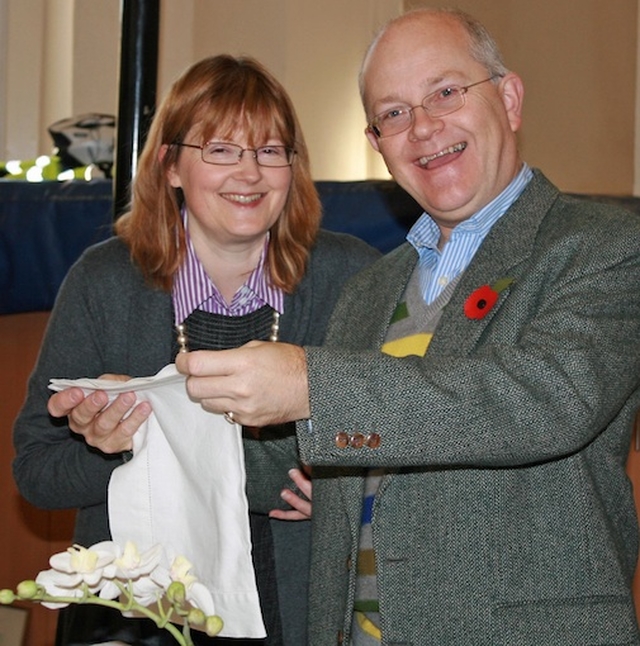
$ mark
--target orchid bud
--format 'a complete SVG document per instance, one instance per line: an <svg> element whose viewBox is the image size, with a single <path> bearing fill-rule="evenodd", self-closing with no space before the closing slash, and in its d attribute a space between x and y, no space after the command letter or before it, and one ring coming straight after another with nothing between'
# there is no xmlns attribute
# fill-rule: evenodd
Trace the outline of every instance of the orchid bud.
<svg viewBox="0 0 640 646"><path fill-rule="evenodd" d="M221 631L223 627L223 622L221 618L217 615L213 615L206 618L205 626L205 630L207 635L212 637L217 635Z"/></svg>
<svg viewBox="0 0 640 646"><path fill-rule="evenodd" d="M206 616L202 610L198 608L191 608L189 612L187 617L188 621L191 625L199 626L204 624L206 620Z"/></svg>
<svg viewBox="0 0 640 646"><path fill-rule="evenodd" d="M40 591L40 587L35 581L31 580L26 580L19 583L16 589L17 595L22 599L33 599L37 597Z"/></svg>
<svg viewBox="0 0 640 646"><path fill-rule="evenodd" d="M2 589L0 592L0 604L7 605L13 603L16 599L16 595L12 590L8 589Z"/></svg>
<svg viewBox="0 0 640 646"><path fill-rule="evenodd" d="M182 582L178 581L173 581L167 589L167 597L170 602L174 605L180 606L184 604L186 600L186 590L185 586Z"/></svg>

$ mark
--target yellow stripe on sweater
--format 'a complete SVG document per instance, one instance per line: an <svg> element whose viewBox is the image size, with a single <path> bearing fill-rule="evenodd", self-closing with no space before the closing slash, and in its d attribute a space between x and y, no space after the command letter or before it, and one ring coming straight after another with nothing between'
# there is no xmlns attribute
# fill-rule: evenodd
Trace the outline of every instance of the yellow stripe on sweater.
<svg viewBox="0 0 640 646"><path fill-rule="evenodd" d="M359 612L355 612L356 619L360 628L364 633L381 641L381 630L366 617L363 613Z"/></svg>
<svg viewBox="0 0 640 646"><path fill-rule="evenodd" d="M382 352L395 357L403 357L411 355L420 356L424 356L426 352L433 335L430 333L419 333L394 340L383 344L382 348Z"/></svg>

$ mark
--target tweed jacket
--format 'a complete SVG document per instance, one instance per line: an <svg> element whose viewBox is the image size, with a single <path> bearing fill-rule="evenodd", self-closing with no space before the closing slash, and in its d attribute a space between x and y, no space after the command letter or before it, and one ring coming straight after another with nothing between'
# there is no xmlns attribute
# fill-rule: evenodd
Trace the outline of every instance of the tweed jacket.
<svg viewBox="0 0 640 646"><path fill-rule="evenodd" d="M92 449L72 434L64 422L50 419L45 408L50 394L47 385L51 377L93 377L108 373L150 376L172 361L176 347L170 294L150 288L130 259L128 250L119 239L113 238L87 250L68 274L58 296L35 369L30 378L26 400L14 426L14 442L17 455L13 463L14 477L22 495L35 506L47 509L78 508L74 540L85 546L109 538L106 507L107 489L111 472L124 460L121 455L108 456ZM307 273L293 295L286 295L280 325L280 339L292 343L322 344L328 320L341 288L347 278L379 256L378 252L352 236L321 231L310 259ZM267 441L246 440L247 493L252 511L265 513L281 504L279 492L288 482L287 469L298 464L294 434Z"/></svg>
<svg viewBox="0 0 640 646"><path fill-rule="evenodd" d="M638 528L630 482L624 473L633 417L640 403L640 219L630 213L564 196L537 170L530 185L489 233L459 282L424 357L395 358L379 353L390 319L415 266L418 254L406 243L351 280L335 310L324 348L306 348L310 389L311 420L298 422L297 430L302 459L327 468L315 470L314 495L310 645L321 646L347 642L353 602L364 467L389 467L374 504L372 528L377 560L383 644L423 646L574 646L640 643L630 588L637 558ZM463 305L482 285L494 285L503 278L514 280L481 319L467 318ZM380 443L337 443L338 432L380 435Z"/></svg>

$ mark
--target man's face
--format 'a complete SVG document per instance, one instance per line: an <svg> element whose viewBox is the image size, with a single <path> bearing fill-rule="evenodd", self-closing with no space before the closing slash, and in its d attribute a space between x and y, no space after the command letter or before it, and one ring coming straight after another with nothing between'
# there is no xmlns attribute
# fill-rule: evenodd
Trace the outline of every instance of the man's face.
<svg viewBox="0 0 640 646"><path fill-rule="evenodd" d="M508 185L520 168L515 133L521 123L522 85L519 77L511 73L498 81L482 83L468 90L465 104L461 109L439 118L431 118L420 106L413 111L413 122L409 129L391 136L379 138L369 131L367 135L373 147L382 154L392 176L434 219L440 228L445 242L454 227L471 216L495 197ZM465 86L488 78L489 72L469 55L467 34L450 16L423 16L391 27L382 37L366 62L364 72L365 92L364 101L368 120L381 113L399 107L419 106L426 95L450 85Z"/></svg>

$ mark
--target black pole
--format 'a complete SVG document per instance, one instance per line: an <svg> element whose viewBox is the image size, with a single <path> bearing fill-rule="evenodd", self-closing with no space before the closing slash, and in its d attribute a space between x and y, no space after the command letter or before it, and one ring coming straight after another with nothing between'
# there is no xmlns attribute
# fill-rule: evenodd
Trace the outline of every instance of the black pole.
<svg viewBox="0 0 640 646"><path fill-rule="evenodd" d="M160 0L121 0L121 34L120 67L114 186L114 220L128 209L130 198L130 185L136 171L138 157L143 145L155 110L157 78L160 7Z"/></svg>

